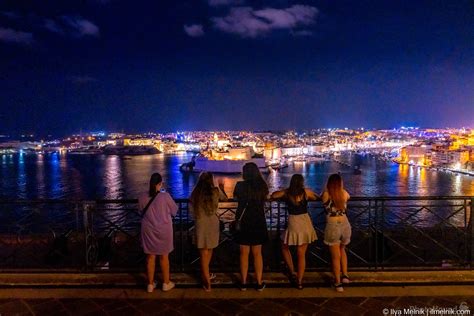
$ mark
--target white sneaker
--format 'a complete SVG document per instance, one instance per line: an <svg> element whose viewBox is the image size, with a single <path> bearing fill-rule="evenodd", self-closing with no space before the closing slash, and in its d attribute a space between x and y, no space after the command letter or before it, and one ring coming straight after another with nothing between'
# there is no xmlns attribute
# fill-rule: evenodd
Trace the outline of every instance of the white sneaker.
<svg viewBox="0 0 474 316"><path fill-rule="evenodd" d="M147 291L148 293L152 293L156 287L157 285L157 283L155 282L152 284L148 284L147 287Z"/></svg>
<svg viewBox="0 0 474 316"><path fill-rule="evenodd" d="M340 284L334 284L335 290L338 292L343 292L344 290L342 284L343 283L338 283Z"/></svg>
<svg viewBox="0 0 474 316"><path fill-rule="evenodd" d="M162 291L166 292L169 291L175 287L175 283L171 281L170 282L166 284L164 282L162 286Z"/></svg>

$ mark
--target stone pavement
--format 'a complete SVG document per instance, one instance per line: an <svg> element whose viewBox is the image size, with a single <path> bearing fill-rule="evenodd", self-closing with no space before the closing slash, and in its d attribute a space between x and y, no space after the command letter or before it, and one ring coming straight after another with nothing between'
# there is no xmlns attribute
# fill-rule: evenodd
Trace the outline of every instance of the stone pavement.
<svg viewBox="0 0 474 316"><path fill-rule="evenodd" d="M408 287L391 287L349 288L342 294L326 288L306 288L302 291L291 289L266 289L261 293L249 289L245 292L241 292L236 289L214 289L210 294L198 289L177 289L167 293L156 291L150 294L140 289L0 289L0 316L13 315L170 315L270 315L274 316L283 315L291 316L296 315L384 315L384 309L392 310L394 316L394 310L399 310L410 307L427 308L437 306L443 308L474 308L474 286L410 286Z"/></svg>
<svg viewBox="0 0 474 316"><path fill-rule="evenodd" d="M1 316L14 315L161 315L204 315L208 316L219 315L270 315L274 316L287 315L384 315L383 310L387 308L398 309L415 306L422 307L430 307L434 306L455 308L461 306L474 306L474 301L473 297L450 296L441 298L437 297L361 297L325 298L321 297L309 298L263 299L256 298L252 299L172 299L168 300L160 299L70 299L0 299L0 312Z"/></svg>
<svg viewBox="0 0 474 316"><path fill-rule="evenodd" d="M473 308L474 315L474 271L430 271L386 272L351 272L353 283L346 287L344 293L338 293L328 286L327 280L330 274L318 272L307 272L307 286L302 291L288 287L288 281L281 273L265 274L268 286L262 293L249 288L246 292L240 292L234 285L235 274L218 274L217 281L211 293L207 293L200 288L194 275L173 274L173 278L178 284L178 288L166 293L157 290L153 293L145 293L144 274L114 273L83 274L51 273L0 273L0 316L19 315L201 315L209 316L216 315L330 315L384 315L384 309L388 309L388 315L405 315L402 309L411 307L428 308L435 306L443 308Z"/></svg>

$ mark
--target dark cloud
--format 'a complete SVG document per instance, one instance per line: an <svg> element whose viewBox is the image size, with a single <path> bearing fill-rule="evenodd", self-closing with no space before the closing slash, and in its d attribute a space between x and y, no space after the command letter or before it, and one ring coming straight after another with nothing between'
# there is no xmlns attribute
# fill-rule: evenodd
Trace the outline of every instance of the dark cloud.
<svg viewBox="0 0 474 316"><path fill-rule="evenodd" d="M78 38L85 37L100 37L100 32L99 27L93 22L78 15L65 15L52 18L48 18L32 13L26 15L15 12L0 12L0 15L4 16L15 21L26 28L33 30L30 32L17 31L10 28L3 28L1 40L6 41L26 43L30 44L32 42L34 33L41 29L54 33L66 36Z"/></svg>
<svg viewBox="0 0 474 316"><path fill-rule="evenodd" d="M56 19L45 19L43 24L44 28L51 32L59 34L64 36L81 37L89 36L90 37L100 37L100 31L98 26L92 22L79 16L62 16Z"/></svg>
<svg viewBox="0 0 474 316"><path fill-rule="evenodd" d="M65 34L65 33L62 27L55 21L51 19L45 19L44 22L44 27L49 31L63 35Z"/></svg>
<svg viewBox="0 0 474 316"><path fill-rule="evenodd" d="M184 25L184 27L183 27L186 34L192 37L200 37L204 35L203 25L199 24L194 24L190 25Z"/></svg>
<svg viewBox="0 0 474 316"><path fill-rule="evenodd" d="M10 11L3 11L5 12L0 12L0 15L8 18L11 19L15 20L21 18L21 14L20 16L18 13Z"/></svg>
<svg viewBox="0 0 474 316"><path fill-rule="evenodd" d="M267 8L257 10L250 7L237 7L231 8L227 16L219 17L210 18L215 28L216 29L223 32L235 34L248 38L253 38L268 34L274 30L293 30L299 27L308 26L314 23L318 13L318 9L314 7L305 5L294 5L285 9Z"/></svg>
<svg viewBox="0 0 474 316"><path fill-rule="evenodd" d="M208 4L215 7L220 6L239 5L243 4L244 2L244 0L208 0Z"/></svg>
<svg viewBox="0 0 474 316"><path fill-rule="evenodd" d="M80 37L85 36L100 37L100 32L99 27L92 22L79 16L61 16L61 20L67 32L68 30L72 35Z"/></svg>
<svg viewBox="0 0 474 316"><path fill-rule="evenodd" d="M297 36L312 36L313 34L313 32L308 30L297 30L292 32L292 35Z"/></svg>
<svg viewBox="0 0 474 316"><path fill-rule="evenodd" d="M19 31L9 28L1 28L0 26L0 41L10 43L14 43L24 45L30 45L34 42L32 33Z"/></svg>

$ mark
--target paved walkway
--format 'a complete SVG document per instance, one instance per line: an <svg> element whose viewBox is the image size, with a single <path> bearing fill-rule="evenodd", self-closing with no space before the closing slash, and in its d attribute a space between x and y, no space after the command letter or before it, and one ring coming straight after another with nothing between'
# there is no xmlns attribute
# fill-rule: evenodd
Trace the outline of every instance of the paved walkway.
<svg viewBox="0 0 474 316"><path fill-rule="evenodd" d="M392 287L348 288L341 294L325 288L307 288L302 291L291 289L267 289L261 293L249 289L245 292L241 292L236 289L215 289L210 294L198 289L177 289L165 294L159 291L149 294L143 290L131 289L0 289L0 315L111 315L203 315L207 316L218 315L326 315L395 315L395 311L400 311L404 316L402 308L469 308L474 305L474 286L425 286L411 287ZM384 314L386 308L388 313Z"/></svg>
<svg viewBox="0 0 474 316"><path fill-rule="evenodd" d="M416 272L351 272L354 282L340 294L327 286L328 273L307 273L307 287L303 290L298 290L288 287L288 280L281 274L265 274L269 286L262 293L249 288L246 292L241 292L233 286L234 274L218 274L217 282L212 291L207 293L198 287L195 276L175 274L173 276L180 286L166 294L158 290L153 293L145 293L143 274L100 274L0 273L0 316L19 315L201 315L209 316L216 315L330 315L405 315L403 308L418 308L418 313L422 309L435 307L456 309L471 308L474 316L474 271L420 271Z"/></svg>

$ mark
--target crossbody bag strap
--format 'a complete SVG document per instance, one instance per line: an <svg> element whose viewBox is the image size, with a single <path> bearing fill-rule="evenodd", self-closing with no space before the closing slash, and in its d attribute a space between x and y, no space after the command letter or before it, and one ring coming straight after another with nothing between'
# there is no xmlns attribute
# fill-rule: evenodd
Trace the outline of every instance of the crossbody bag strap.
<svg viewBox="0 0 474 316"><path fill-rule="evenodd" d="M158 191L149 201L145 207L142 211L142 217L144 217L147 211L154 200L159 193Z"/></svg>
<svg viewBox="0 0 474 316"><path fill-rule="evenodd" d="M247 208L248 208L249 200L249 190L250 192L248 185L249 184L246 184L247 188L247 201L245 206L241 214L241 215L238 220L241 221L245 213Z"/></svg>

